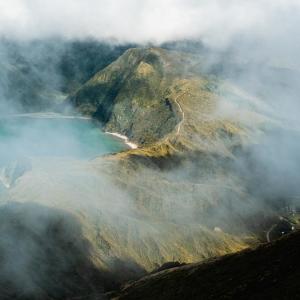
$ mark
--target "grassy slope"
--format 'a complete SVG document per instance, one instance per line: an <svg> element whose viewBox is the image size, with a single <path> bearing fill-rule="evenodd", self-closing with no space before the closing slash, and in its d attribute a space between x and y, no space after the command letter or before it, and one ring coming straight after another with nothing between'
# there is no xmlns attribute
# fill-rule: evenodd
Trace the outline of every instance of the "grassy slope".
<svg viewBox="0 0 300 300"><path fill-rule="evenodd" d="M174 259L186 262L192 262L216 255L221 255L243 249L247 244L240 239L245 237L243 222L240 218L241 211L232 207L232 203L238 202L243 204L242 209L251 211L251 201L236 175L226 168L226 163L234 157L233 150L249 142L252 133L269 122L267 118L257 113L251 99L227 83L202 74L195 66L199 63L193 55L155 48L145 49L129 49L117 60L92 78L75 93L70 99L83 113L92 115L102 121L107 130L123 133L142 146L137 149L124 152L106 158L106 164L101 157L93 162L94 166L102 172L109 172L115 183L128 194L133 203L134 214L138 217L133 223L125 218L124 223L127 230L123 236L114 235L115 229L107 229L105 238L114 253L118 253L121 257L127 256L148 270L152 270L155 266ZM231 115L221 117L218 113L221 90L240 100L239 111L244 110L244 119L240 119ZM229 218L235 225L240 224L242 229L238 234L230 229ZM172 169L179 166L180 174L173 176ZM214 227L221 227L224 231L218 232L214 231ZM103 170L105 163L108 169Z"/></svg>
<svg viewBox="0 0 300 300"><path fill-rule="evenodd" d="M70 99L83 113L92 115L104 123L107 130L114 131L125 134L140 144L149 144L157 140L173 129L178 121L172 107L165 98L166 98L167 89L174 75L174 70L169 70L168 63L168 57L164 57L162 50L152 49L130 49L116 61L105 69L98 73L73 95Z"/></svg>
<svg viewBox="0 0 300 300"><path fill-rule="evenodd" d="M201 63L195 55L154 48L144 49L136 48L129 50L117 60L106 68L98 73L69 98L82 113L91 115L103 122L107 131L115 131L126 135L132 140L145 147L127 153L127 154L147 156L165 156L182 150L212 152L229 156L233 148L246 140L248 133L254 128L249 128L250 123L256 129L270 121L263 116L255 112L255 104L238 90L213 76L201 73ZM241 99L239 105L244 111L243 122L235 116L221 117L215 113L219 108L219 93L227 93L228 97ZM181 108L185 115L185 119L182 123L182 115ZM181 123L179 132L178 127L180 122Z"/></svg>
<svg viewBox="0 0 300 300"><path fill-rule="evenodd" d="M225 217L239 217L239 213L231 203L244 203L243 209L248 210L251 200L236 177L226 167L226 162L234 157L234 149L242 146L251 140L252 133L270 123L269 119L257 113L255 107L256 101L238 89L225 82L194 71L198 63L193 56L172 51L152 49L130 49L116 61L98 73L69 98L84 113L93 115L104 123L107 130L123 133L143 146L136 150L132 150L105 158L99 158L82 166L77 162L68 163L57 173L50 169L42 174L35 170L23 177L12 191L13 199L50 203L55 207L63 208L77 215L83 227L84 237L90 242L93 252L91 259L97 267L107 269L121 269L118 273L127 278L132 269L150 270L168 261L194 262L208 258L238 251L247 246L241 220L234 220L234 225L241 224L240 232L232 230L230 223L226 224ZM230 114L220 117L218 96L221 91L229 95L230 101L238 99L238 108L242 115ZM122 193L107 193L106 177L116 185ZM55 195L48 192L45 182L64 187ZM121 213L110 208L112 203L124 200L129 211L121 205ZM91 211L89 200L94 204L93 191L98 202L95 210ZM224 217L218 214L227 208L232 213ZM212 207L218 218L213 218L209 213ZM119 266L118 262L129 262L129 269L127 264ZM179 167L180 174L172 167ZM185 117L182 123L182 108ZM219 226L221 230L213 230ZM79 197L78 203L73 202ZM85 181L81 179L86 174Z"/></svg>

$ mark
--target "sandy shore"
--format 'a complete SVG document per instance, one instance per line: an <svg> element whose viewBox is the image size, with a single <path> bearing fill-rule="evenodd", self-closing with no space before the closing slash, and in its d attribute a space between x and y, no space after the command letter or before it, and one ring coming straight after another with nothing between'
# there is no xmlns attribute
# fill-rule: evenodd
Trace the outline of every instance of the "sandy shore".
<svg viewBox="0 0 300 300"><path fill-rule="evenodd" d="M58 113L50 112L47 112L43 113L31 113L17 114L13 114L5 116L6 118L15 117L24 117L31 118L50 119L77 119L92 120L92 118L91 117L68 115L63 115ZM135 149L138 148L138 145L129 141L128 137L125 136L118 133L112 132L106 132L104 133L109 134L123 140L131 149Z"/></svg>
<svg viewBox="0 0 300 300"><path fill-rule="evenodd" d="M138 145L129 141L128 137L125 136L118 133L106 132L104 133L109 134L117 137L123 140L124 140L124 141L131 149L135 149L138 148Z"/></svg>

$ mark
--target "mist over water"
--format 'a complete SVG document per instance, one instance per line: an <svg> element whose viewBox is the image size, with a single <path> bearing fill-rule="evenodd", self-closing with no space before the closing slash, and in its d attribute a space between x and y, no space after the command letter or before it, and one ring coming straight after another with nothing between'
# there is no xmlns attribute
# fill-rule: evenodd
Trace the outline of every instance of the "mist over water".
<svg viewBox="0 0 300 300"><path fill-rule="evenodd" d="M68 157L84 159L89 159L99 155L117 152L128 148L122 141L102 132L100 127L97 123L87 119L55 118L40 118L21 116L23 117L9 117L0 119L0 153L1 161L16 159L22 157L43 157L47 156L58 157Z"/></svg>

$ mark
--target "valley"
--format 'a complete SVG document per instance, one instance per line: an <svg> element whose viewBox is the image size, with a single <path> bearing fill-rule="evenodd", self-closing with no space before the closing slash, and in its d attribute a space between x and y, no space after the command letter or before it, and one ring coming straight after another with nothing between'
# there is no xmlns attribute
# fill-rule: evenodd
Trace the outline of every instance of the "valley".
<svg viewBox="0 0 300 300"><path fill-rule="evenodd" d="M32 296L38 290L37 299L66 299L108 297L106 293L113 290L118 291L124 282L137 279L170 262L189 265L174 272L175 276L209 259L230 255L265 242L285 207L290 205L288 193L273 195L262 182L266 168L260 160L261 149L270 149L264 145L265 137L281 130L291 131L297 140L300 134L273 113L271 104L266 99L250 94L247 89L231 78L210 69L201 55L160 47L138 47L126 49L111 62L100 67L84 81L64 82L71 89L65 92L64 99L53 104L48 102L41 111L37 96L37 108L30 111L19 109L11 113L11 118L1 118L1 187L0 191L1 209L9 211L9 219L0 226L7 226L13 231L8 243L0 244L0 256L6 258L10 244L20 244L20 261L15 264L26 274L30 271L28 290L12 277L10 270L0 277L0 291L6 291L8 300L15 294ZM148 299L140 285L143 279L111 295L125 299ZM145 278L145 289L152 288L152 279L164 283L167 272ZM287 189L299 193L294 179L288 182ZM274 178L270 178L270 187L279 186ZM62 278L65 272L71 274L66 283ZM27 261L28 253L33 248L32 257ZM278 152L287 158L278 145ZM39 276L46 276L47 285ZM8 281L11 289L4 288ZM170 270L170 281L174 274ZM26 299L19 295L16 299Z"/></svg>

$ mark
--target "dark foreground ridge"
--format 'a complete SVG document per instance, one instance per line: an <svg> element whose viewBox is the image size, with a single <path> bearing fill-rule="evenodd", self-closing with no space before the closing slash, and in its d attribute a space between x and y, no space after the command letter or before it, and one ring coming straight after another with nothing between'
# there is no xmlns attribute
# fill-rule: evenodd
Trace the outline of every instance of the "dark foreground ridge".
<svg viewBox="0 0 300 300"><path fill-rule="evenodd" d="M0 261L1 265L0 280L0 300L55 300L78 299L99 299L105 290L115 289L119 286L115 280L116 276L96 267L90 259L92 249L89 243L83 236L81 226L77 219L71 214L64 211L31 203L9 203L0 207Z"/></svg>
<svg viewBox="0 0 300 300"><path fill-rule="evenodd" d="M111 299L125 300L134 299L141 299L145 300L150 299L170 299L174 300L191 299L269 299L300 299L300 262L299 258L300 240L300 232L296 232L280 239L272 243L262 245L255 249L249 249L235 254L229 255L216 259L209 260L204 263L194 264L190 264L173 268L149 275L139 280L124 286L118 295L112 295Z"/></svg>

